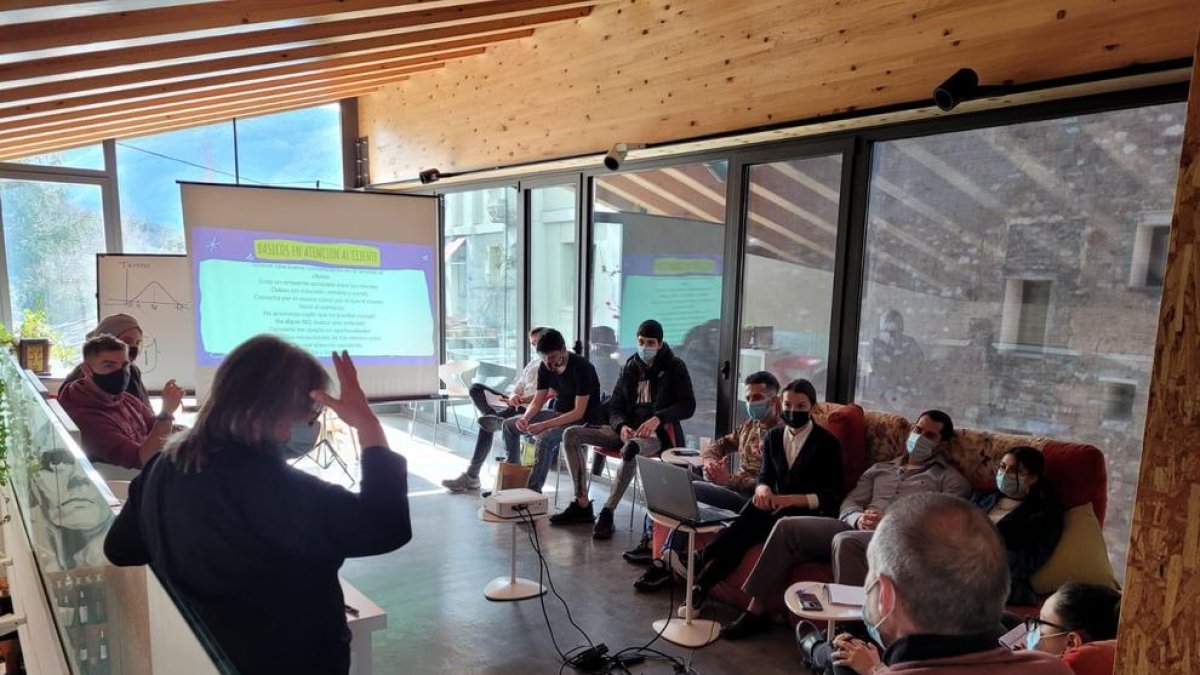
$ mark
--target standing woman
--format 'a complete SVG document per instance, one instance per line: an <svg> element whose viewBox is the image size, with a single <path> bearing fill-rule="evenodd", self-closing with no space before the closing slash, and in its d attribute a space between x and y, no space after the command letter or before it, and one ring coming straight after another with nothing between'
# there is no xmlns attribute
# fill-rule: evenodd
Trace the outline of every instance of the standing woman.
<svg viewBox="0 0 1200 675"><path fill-rule="evenodd" d="M278 673L346 674L350 661L348 630L338 572L345 558L377 555L400 548L411 539L405 458L389 450L381 423L370 409L348 354L333 355L342 395L338 399L325 392L330 378L310 354L276 337L261 335L247 341L231 352L217 370L210 393L191 430L173 439L130 485L129 498L105 540L105 553L115 565L148 565L198 616L240 674ZM356 494L291 467L284 459L291 446L304 453L316 443L321 409L327 406L357 431L363 448L360 492Z"/></svg>

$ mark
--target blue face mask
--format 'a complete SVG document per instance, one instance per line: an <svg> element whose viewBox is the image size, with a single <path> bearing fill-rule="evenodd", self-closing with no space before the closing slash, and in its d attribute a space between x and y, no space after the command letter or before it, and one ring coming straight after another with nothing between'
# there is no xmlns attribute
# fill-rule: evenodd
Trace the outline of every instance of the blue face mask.
<svg viewBox="0 0 1200 675"><path fill-rule="evenodd" d="M767 418L771 411L771 405L770 401L760 401L758 402L745 402L745 407L747 415L752 419L757 421L761 421Z"/></svg>
<svg viewBox="0 0 1200 675"><path fill-rule="evenodd" d="M934 443L929 439L915 432L911 432L907 440L907 451L911 458L918 463L923 463L927 462L932 458L934 451Z"/></svg>
<svg viewBox="0 0 1200 675"><path fill-rule="evenodd" d="M656 356L659 349L646 347L642 347L638 349L638 357L645 363L650 363Z"/></svg>
<svg viewBox="0 0 1200 675"><path fill-rule="evenodd" d="M1028 496L1029 490L1029 486L1017 476L1007 474L1003 472L998 472L996 476L996 484L999 491L1007 497L1018 500L1023 499Z"/></svg>
<svg viewBox="0 0 1200 675"><path fill-rule="evenodd" d="M289 441L283 446L284 454L289 457L295 458L303 456L312 451L318 440L320 430L318 422L298 422L292 426Z"/></svg>
<svg viewBox="0 0 1200 675"><path fill-rule="evenodd" d="M875 582L868 586L864 594L864 604L861 610L861 618L871 640L882 647L886 646L880 633L879 628L888 617L886 616L880 618L878 622L874 622L868 617L866 608L869 601L867 598L870 594L871 589L876 587L879 583L878 578Z"/></svg>

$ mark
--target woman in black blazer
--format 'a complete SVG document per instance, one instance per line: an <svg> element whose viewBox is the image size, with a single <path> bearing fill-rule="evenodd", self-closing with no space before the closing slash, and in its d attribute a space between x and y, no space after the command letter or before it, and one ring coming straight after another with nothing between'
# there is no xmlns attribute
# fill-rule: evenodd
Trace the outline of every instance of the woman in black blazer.
<svg viewBox="0 0 1200 675"><path fill-rule="evenodd" d="M1060 539L1063 527L1063 512L1044 477L1044 455L1033 447L1021 446L1008 451L1002 459L996 475L997 490L977 492L972 496L972 501L987 513L997 528L1006 547L1011 579L1011 588L1008 600L1009 605L1036 606L1041 604L1041 600L1031 586L1030 578L1049 558Z"/></svg>
<svg viewBox="0 0 1200 675"><path fill-rule="evenodd" d="M787 428L777 427L767 434L762 443L763 463L754 495L742 510L740 516L718 534L700 553L696 569L701 569L693 593L694 609L703 606L709 590L733 572L750 549L766 540L776 521L787 516L807 515L836 517L843 495L844 481L840 443L832 434L811 420L811 411L816 402L815 388L809 381L801 379L789 383L782 391L782 417ZM795 457L788 456L790 447Z"/></svg>

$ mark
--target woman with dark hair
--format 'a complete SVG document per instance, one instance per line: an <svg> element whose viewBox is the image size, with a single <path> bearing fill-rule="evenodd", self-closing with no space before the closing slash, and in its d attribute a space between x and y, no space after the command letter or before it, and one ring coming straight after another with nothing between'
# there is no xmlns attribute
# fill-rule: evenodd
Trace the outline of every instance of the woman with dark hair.
<svg viewBox="0 0 1200 675"><path fill-rule="evenodd" d="M349 632L337 573L345 558L377 555L400 548L411 539L405 458L389 450L382 425L370 409L348 354L332 355L340 386L340 398L328 394L329 378L317 360L298 347L272 336L258 336L233 349L217 370L209 396L192 429L172 439L164 451L150 460L130 487L129 498L105 540L105 553L115 565L151 565L159 579L192 609L240 674L279 673L346 674L350 668ZM326 406L357 431L363 450L360 489L358 495L292 468L284 458L312 449L318 436L318 419Z"/></svg>
<svg viewBox="0 0 1200 675"><path fill-rule="evenodd" d="M1045 460L1041 452L1029 446L1020 446L1007 451L996 470L996 490L975 493L971 500L986 512L999 531L1007 551L1011 580L1011 587L1008 603L1012 605L1036 606L1041 602L1029 579L1049 558L1060 538L1063 526L1063 515L1061 507L1053 496L1044 477Z"/></svg>
<svg viewBox="0 0 1200 675"><path fill-rule="evenodd" d="M1073 582L1063 586L1045 602L1038 618L1028 620L1030 630L1025 643L1028 648L1058 655L1078 675L1112 675L1115 658L1115 641L1119 619L1121 596L1119 592L1108 587Z"/></svg>

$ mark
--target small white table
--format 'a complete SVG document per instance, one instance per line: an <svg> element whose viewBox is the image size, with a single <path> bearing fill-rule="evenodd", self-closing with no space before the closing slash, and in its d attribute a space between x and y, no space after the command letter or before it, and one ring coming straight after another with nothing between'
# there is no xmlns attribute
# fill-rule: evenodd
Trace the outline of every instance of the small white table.
<svg viewBox="0 0 1200 675"><path fill-rule="evenodd" d="M652 625L656 634L661 633L661 637L675 644L689 648L703 647L717 640L720 634L720 624L715 621L693 618L692 602L694 579L694 572L692 568L695 546L695 534L700 533L709 533L721 530L724 525L714 525L696 528L681 524L678 520L655 512L648 512L649 517L655 522L672 529L689 534L686 563L686 586L684 618L681 622L673 617L654 621Z"/></svg>
<svg viewBox="0 0 1200 675"><path fill-rule="evenodd" d="M802 581L790 585L785 592L785 604L790 611L800 617L811 621L826 622L826 634L828 640L834 636L835 624L839 621L860 621L862 607L858 606L836 605L830 601L827 584L813 581ZM798 593L811 593L819 599L823 607L823 611L813 611L802 608L798 597Z"/></svg>
<svg viewBox="0 0 1200 675"><path fill-rule="evenodd" d="M662 461L675 465L693 468L700 468L703 463L698 453L695 449L685 448L672 448L663 451L661 455ZM689 452L689 455L680 454L680 450ZM696 452L697 454L691 456L690 452Z"/></svg>
<svg viewBox="0 0 1200 675"><path fill-rule="evenodd" d="M512 524L512 540L510 552L510 574L506 577L498 577L485 585L484 594L488 600L503 602L523 600L540 596L546 593L547 588L536 581L518 577L516 571L516 557L518 533L518 525L548 518L548 513L526 517L512 518L504 518L480 508L478 512L480 518L486 522Z"/></svg>
<svg viewBox="0 0 1200 675"><path fill-rule="evenodd" d="M372 634L387 627L387 613L344 579L339 577L344 597L345 605L356 610L356 614L347 609L346 619L351 632L352 672L356 675L371 675L373 668Z"/></svg>

